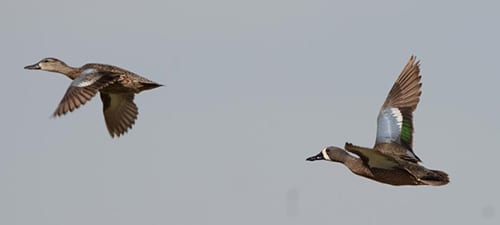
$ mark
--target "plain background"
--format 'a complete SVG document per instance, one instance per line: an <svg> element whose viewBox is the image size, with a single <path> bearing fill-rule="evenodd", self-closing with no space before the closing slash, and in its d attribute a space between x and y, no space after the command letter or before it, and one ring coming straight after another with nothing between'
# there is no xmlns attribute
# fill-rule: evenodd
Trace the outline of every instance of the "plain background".
<svg viewBox="0 0 500 225"><path fill-rule="evenodd" d="M347 1L233 0L189 1L18 1L6 0L0 6L2 80L1 85L0 224L82 225L87 224L452 224L500 224L500 183L498 176L499 100L499 1ZM355 176L342 165L326 162L306 162L304 158L316 154L327 145L343 146L346 141L365 146L373 146L377 113L395 79L413 53L420 59L423 79L422 100L415 114L415 151L429 168L444 170L450 174L451 184L441 187L393 187ZM142 93L135 98L141 112L136 124L128 134L118 139L111 139L104 125L101 102L98 97L71 114L55 119L50 117L70 82L65 76L41 71L29 71L22 68L48 56L58 57L73 67L96 61L120 66L167 86Z"/></svg>

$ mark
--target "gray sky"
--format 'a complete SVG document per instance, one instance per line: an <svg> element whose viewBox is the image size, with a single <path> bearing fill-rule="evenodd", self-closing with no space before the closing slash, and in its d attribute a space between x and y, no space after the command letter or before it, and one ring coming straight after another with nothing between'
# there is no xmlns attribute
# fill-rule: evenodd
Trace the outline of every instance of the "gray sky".
<svg viewBox="0 0 500 225"><path fill-rule="evenodd" d="M500 4L494 1L299 1L282 0L224 1L108 1L6 1L0 7L2 79L1 97L0 204L0 224L82 225L93 224L300 224L500 224L500 181L498 177L499 97L500 69L498 63L500 32L498 28ZM444 170L450 174L451 183L443 187L392 187L354 176L343 165L326 162L306 162L305 158L330 145L342 146L347 141L364 146L372 146L375 137L376 115L391 86L412 53L420 59L424 86L422 100L415 114L415 151L429 168ZM101 101L96 98L71 114L55 119L49 118L71 81L63 76L46 72L22 70L26 66L47 56L57 57L74 66L95 62L118 65L165 85L161 88L141 93L135 98L141 112L133 130L121 138L111 140L104 125Z"/></svg>

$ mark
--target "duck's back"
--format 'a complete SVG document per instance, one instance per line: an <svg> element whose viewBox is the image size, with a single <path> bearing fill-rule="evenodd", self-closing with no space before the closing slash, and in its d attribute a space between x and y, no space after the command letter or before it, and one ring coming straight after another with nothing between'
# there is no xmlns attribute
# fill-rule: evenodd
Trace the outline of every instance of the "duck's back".
<svg viewBox="0 0 500 225"><path fill-rule="evenodd" d="M162 86L157 83L125 69L115 66L106 64L91 63L85 64L82 68L82 70L90 69L94 69L105 72L117 76L117 81L102 90L104 92L118 93L127 92L133 92L138 93L142 91L151 89Z"/></svg>

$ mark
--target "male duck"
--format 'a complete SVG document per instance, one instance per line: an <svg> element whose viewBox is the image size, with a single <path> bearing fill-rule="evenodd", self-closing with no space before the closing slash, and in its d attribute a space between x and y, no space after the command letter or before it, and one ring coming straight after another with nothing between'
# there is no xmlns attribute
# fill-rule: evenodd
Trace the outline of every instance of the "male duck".
<svg viewBox="0 0 500 225"><path fill-rule="evenodd" d="M61 116L76 109L91 99L99 92L103 103L103 111L106 125L111 137L120 136L127 132L134 124L138 114L138 109L134 102L134 95L143 91L163 86L124 69L110 65L90 63L92 64L86 64L79 68L69 66L60 60L53 58L45 58L34 64L23 68L33 70L42 70L64 74L69 78L73 80L54 113L53 116Z"/></svg>
<svg viewBox="0 0 500 225"><path fill-rule="evenodd" d="M376 141L373 149L356 146L349 143L344 145L345 150L338 147L330 146L321 151L318 155L307 158L308 161L325 160L342 163L350 169L353 173L379 182L394 185L446 185L449 181L448 175L445 172L427 169L417 163L421 161L415 154L412 147L413 139L413 113L419 103L421 92L421 88L419 63L414 56L412 56L394 84L387 97L379 113L377 121L377 130ZM359 158L350 155L348 152L355 153Z"/></svg>

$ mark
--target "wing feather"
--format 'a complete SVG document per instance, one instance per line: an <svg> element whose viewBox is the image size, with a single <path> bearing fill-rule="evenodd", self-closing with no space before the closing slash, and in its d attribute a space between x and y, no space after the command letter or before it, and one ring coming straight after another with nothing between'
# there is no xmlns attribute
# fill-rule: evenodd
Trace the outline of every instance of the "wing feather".
<svg viewBox="0 0 500 225"><path fill-rule="evenodd" d="M420 161L417 156L413 153L413 134L414 130L413 121L413 114L420 100L422 83L420 74L419 61L416 61L416 57L412 56L395 82L390 91L379 113L377 120L377 133L375 145L385 143L396 143L400 144L410 152L394 153L397 154L402 154L401 156L405 155Z"/></svg>
<svg viewBox="0 0 500 225"><path fill-rule="evenodd" d="M103 88L114 82L115 78L114 76L104 73L83 73L78 77L71 83L61 101L52 116L61 116L78 108L94 97L96 93Z"/></svg>
<svg viewBox="0 0 500 225"><path fill-rule="evenodd" d="M113 137L122 135L128 131L134 124L138 114L138 109L134 102L134 93L122 93L118 94L114 93L105 93L101 92L100 96L103 103L103 111L107 128L111 136Z"/></svg>

